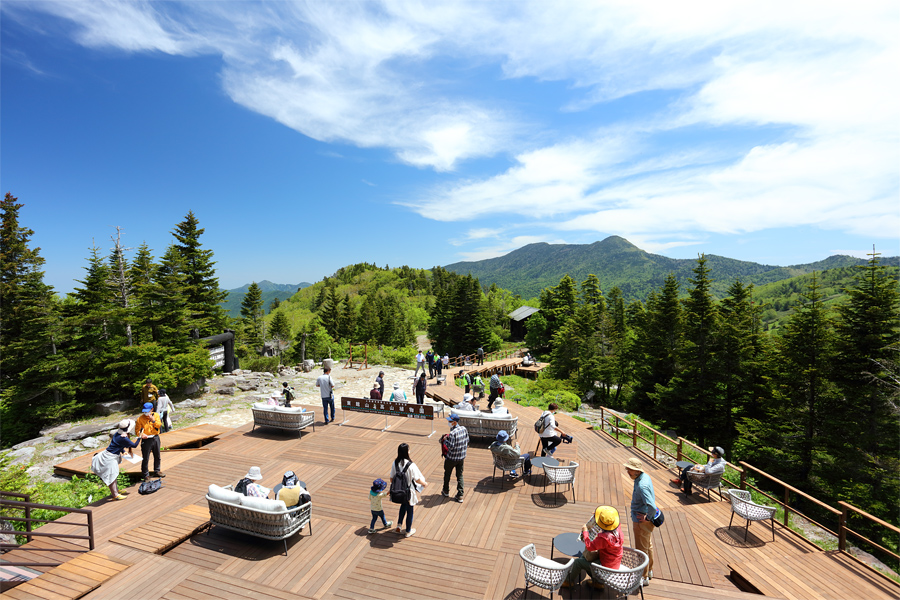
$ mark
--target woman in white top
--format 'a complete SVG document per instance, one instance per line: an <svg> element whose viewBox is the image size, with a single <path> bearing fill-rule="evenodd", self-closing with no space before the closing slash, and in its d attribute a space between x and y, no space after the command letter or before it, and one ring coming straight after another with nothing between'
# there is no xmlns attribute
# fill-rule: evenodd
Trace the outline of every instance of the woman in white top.
<svg viewBox="0 0 900 600"><path fill-rule="evenodd" d="M409 485L409 497L408 502L401 503L395 532L400 533L404 517L406 516L406 527L405 536L409 537L415 534L416 530L411 528L413 519L413 506L418 503L417 486L424 488L428 485L416 464L412 462L409 456L409 446L405 442L398 446L397 459L393 462L390 473L390 480L392 484L395 477L405 476Z"/></svg>
<svg viewBox="0 0 900 600"><path fill-rule="evenodd" d="M157 401L158 409L157 409L161 416L161 420L163 428L163 432L171 431L172 425L170 414L174 412L174 406L171 400L168 396L165 388L160 388L158 391L159 396Z"/></svg>
<svg viewBox="0 0 900 600"><path fill-rule="evenodd" d="M504 406L502 398L497 398L494 402L493 407L491 411L494 414L499 414L510 415L509 410Z"/></svg>
<svg viewBox="0 0 900 600"><path fill-rule="evenodd" d="M552 403L548 405L548 410L543 413L544 423L544 430L539 434L542 447L541 456L553 455L557 446L562 442L562 436L567 435L558 428L555 419L555 414L558 409L558 404Z"/></svg>

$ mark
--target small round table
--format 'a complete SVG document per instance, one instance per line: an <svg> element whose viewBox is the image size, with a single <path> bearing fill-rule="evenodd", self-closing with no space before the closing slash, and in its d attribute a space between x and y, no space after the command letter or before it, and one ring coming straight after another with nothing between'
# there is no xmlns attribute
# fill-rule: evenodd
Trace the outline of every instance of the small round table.
<svg viewBox="0 0 900 600"><path fill-rule="evenodd" d="M685 468L687 467L691 467L696 463L694 463L690 461L677 461L676 463L679 473Z"/></svg>
<svg viewBox="0 0 900 600"><path fill-rule="evenodd" d="M577 558L581 556L585 549L585 545L581 538L581 533L566 532L558 535L553 538L551 550L551 559L553 559L554 549L558 550L564 555Z"/></svg>
<svg viewBox="0 0 900 600"><path fill-rule="evenodd" d="M538 468L543 469L544 465L557 466L559 465L559 461L549 456L543 457L535 457L531 458L532 470L532 474L534 473L534 469Z"/></svg>

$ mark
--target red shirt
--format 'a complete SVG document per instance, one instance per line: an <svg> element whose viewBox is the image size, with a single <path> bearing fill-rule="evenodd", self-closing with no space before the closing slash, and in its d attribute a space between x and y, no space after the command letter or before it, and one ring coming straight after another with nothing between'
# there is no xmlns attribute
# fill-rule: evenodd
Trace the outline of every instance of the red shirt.
<svg viewBox="0 0 900 600"><path fill-rule="evenodd" d="M620 527L613 531L602 531L592 541L588 539L585 543L586 550L590 550L597 551L599 555L597 561L603 566L610 569L618 569L621 564L621 560L623 553L623 539L621 534Z"/></svg>
<svg viewBox="0 0 900 600"><path fill-rule="evenodd" d="M382 399L382 396L380 390L376 388L370 391L370 399Z"/></svg>

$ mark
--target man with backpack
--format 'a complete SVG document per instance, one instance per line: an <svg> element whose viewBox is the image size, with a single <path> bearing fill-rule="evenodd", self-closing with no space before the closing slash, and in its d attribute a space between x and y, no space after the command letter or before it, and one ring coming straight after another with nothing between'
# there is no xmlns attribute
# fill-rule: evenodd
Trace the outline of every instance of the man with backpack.
<svg viewBox="0 0 900 600"><path fill-rule="evenodd" d="M469 439L467 429L459 424L459 415L453 414L446 417L451 429L446 441L447 451L444 462L444 474L442 496L450 498L449 485L451 475L454 469L456 470L457 487L456 502L463 503L464 488L463 471Z"/></svg>
<svg viewBox="0 0 900 600"><path fill-rule="evenodd" d="M558 404L551 403L535 425L535 429L539 433L542 449L541 456L552 455L555 451L557 446L565 439L570 442L571 436L566 435L563 431L559 430L555 418L555 414L558 410Z"/></svg>
<svg viewBox="0 0 900 600"><path fill-rule="evenodd" d="M291 407L291 403L294 398L293 388L289 386L287 382L283 382L283 386L282 393L285 402L284 405L286 407Z"/></svg>

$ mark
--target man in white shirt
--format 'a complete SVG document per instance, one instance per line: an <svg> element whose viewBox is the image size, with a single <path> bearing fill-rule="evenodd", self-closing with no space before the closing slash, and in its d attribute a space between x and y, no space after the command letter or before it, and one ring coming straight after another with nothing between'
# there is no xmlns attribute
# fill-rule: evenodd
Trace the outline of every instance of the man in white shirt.
<svg viewBox="0 0 900 600"><path fill-rule="evenodd" d="M333 392L334 386L334 382L330 375L331 369L325 367L323 375L319 376L316 381L316 386L320 388L320 392L322 400L325 425L329 423L329 417L328 413L330 408L331 417L330 420L334 421L335 409Z"/></svg>
<svg viewBox="0 0 900 600"><path fill-rule="evenodd" d="M421 368L423 373L425 372L426 364L425 360L425 356L420 349L416 356L416 360L417 364L414 376L415 377L417 376L420 368Z"/></svg>
<svg viewBox="0 0 900 600"><path fill-rule="evenodd" d="M692 495L692 483L705 484L711 475L723 473L725 469L724 452L723 448L717 446L708 448L713 457L704 465L697 464L692 466L685 467L682 471L679 479L672 479L671 482L681 485L686 495Z"/></svg>
<svg viewBox="0 0 900 600"><path fill-rule="evenodd" d="M468 393L464 395L463 401L453 407L458 411L475 411L474 405L474 397Z"/></svg>

